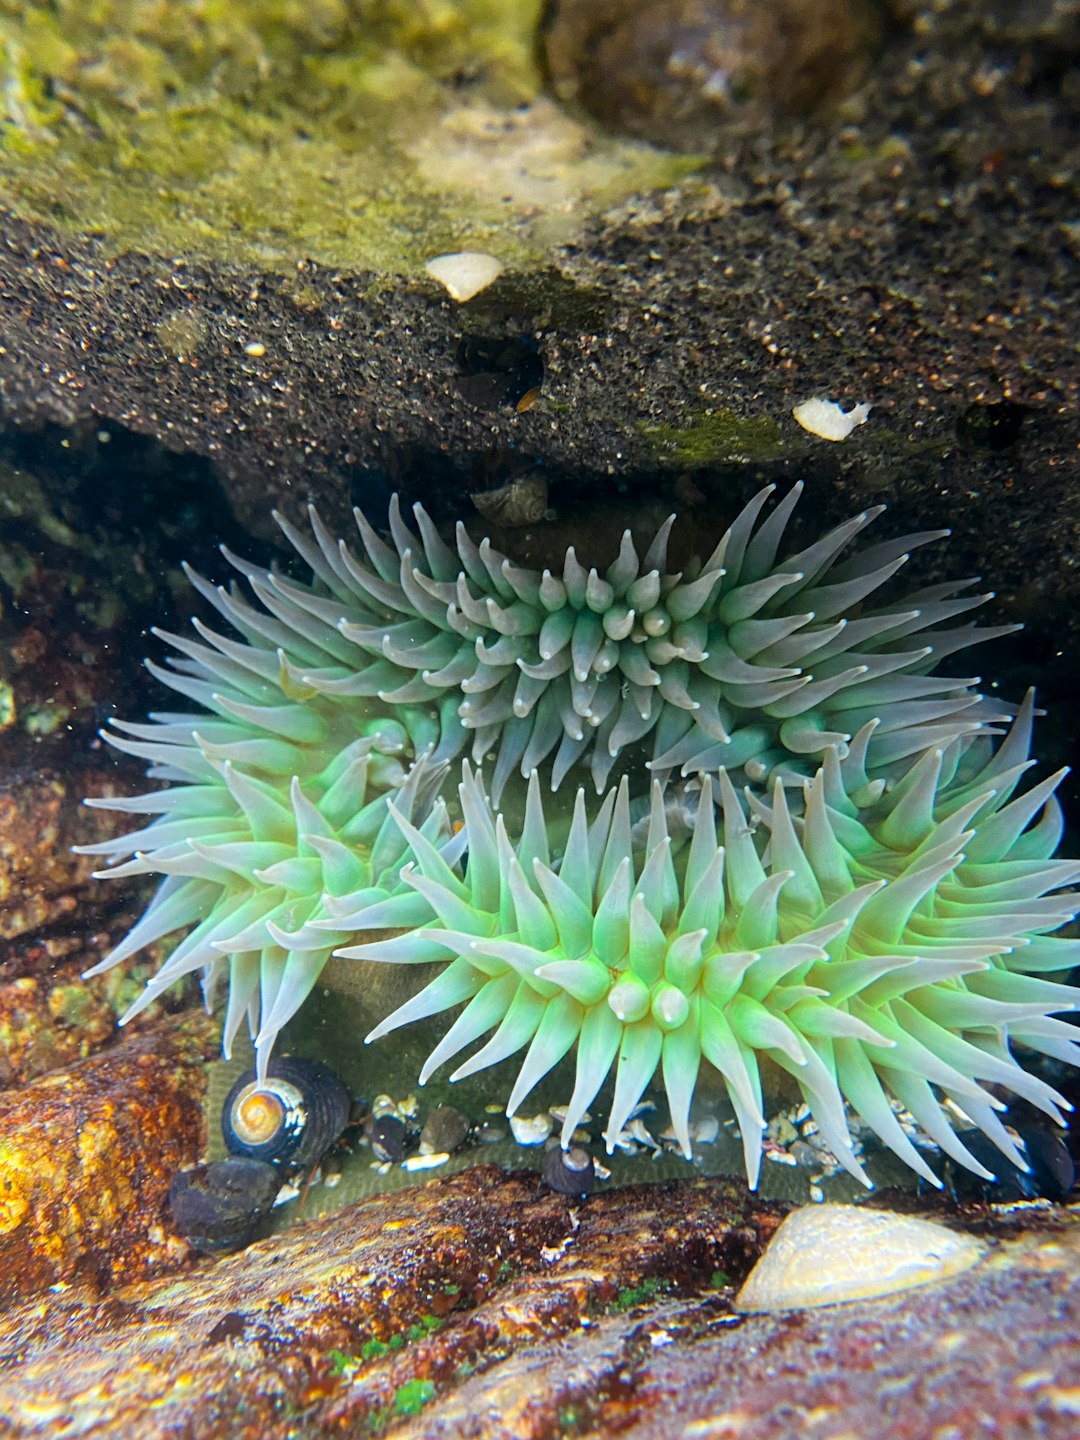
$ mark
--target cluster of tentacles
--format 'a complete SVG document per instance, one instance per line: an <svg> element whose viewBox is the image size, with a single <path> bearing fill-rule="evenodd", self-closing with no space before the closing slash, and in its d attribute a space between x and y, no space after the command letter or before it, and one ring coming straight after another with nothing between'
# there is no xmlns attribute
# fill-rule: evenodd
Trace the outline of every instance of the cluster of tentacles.
<svg viewBox="0 0 1080 1440"><path fill-rule="evenodd" d="M614 1071L606 1137L610 1149L653 1077L662 1079L678 1144L691 1154L690 1107L703 1061L722 1077L743 1138L748 1176L756 1182L766 1115L763 1063L792 1076L840 1163L865 1179L848 1124L851 1110L917 1173L937 1182L898 1111L962 1166L988 1174L962 1142L964 1126L978 1127L1021 1169L1024 1161L1000 1116L1008 1091L1060 1120L1066 1101L1021 1064L1020 1049L1078 1064L1068 972L1080 958L1080 942L1055 933L1075 917L1080 864L1052 858L1061 837L1055 775L1024 791L1034 702L1010 708L979 693L977 680L937 674L942 659L1000 631L949 623L981 602L963 581L884 600L878 593L933 531L847 552L877 511L858 516L793 554L782 553L798 486L767 512L772 486L746 505L705 563L667 572L668 521L641 556L628 530L606 570L586 569L570 549L559 574L521 568L459 526L451 546L418 506L414 534L393 503L387 539L357 512L358 543L333 540L312 510L310 535L278 522L312 574L306 583L229 557L252 596L191 577L232 633L193 621L198 638L164 635L177 654L152 673L199 708L115 724L110 743L151 763L152 794L97 802L145 818L136 831L89 849L109 859L103 876L155 873L165 878L144 916L99 971L170 935L182 936L133 1011L185 974L201 972L208 997L227 975L226 1050L246 1015L263 1071L279 1031L307 997L332 953L357 962L435 964L434 977L367 1038L445 1011L458 1011L420 1077L479 1041L454 1078L524 1052L508 1113L574 1048L577 1061L563 1143ZM572 799L542 799L568 782Z"/></svg>

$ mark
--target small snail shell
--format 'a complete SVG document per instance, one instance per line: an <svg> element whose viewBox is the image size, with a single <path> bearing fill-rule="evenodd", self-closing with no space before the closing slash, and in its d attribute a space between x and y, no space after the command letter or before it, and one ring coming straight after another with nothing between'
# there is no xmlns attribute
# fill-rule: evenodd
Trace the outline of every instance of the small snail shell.
<svg viewBox="0 0 1080 1440"><path fill-rule="evenodd" d="M351 1097L338 1077L322 1062L291 1057L271 1061L266 1082L259 1086L254 1070L246 1073L233 1085L224 1103L221 1120L224 1143L231 1154L263 1160L283 1168L314 1165L339 1136L349 1121Z"/></svg>
<svg viewBox="0 0 1080 1440"><path fill-rule="evenodd" d="M558 1144L547 1151L541 1176L547 1186L558 1193L570 1196L584 1196L592 1192L596 1185L595 1163L591 1155L580 1146L572 1145L565 1151Z"/></svg>

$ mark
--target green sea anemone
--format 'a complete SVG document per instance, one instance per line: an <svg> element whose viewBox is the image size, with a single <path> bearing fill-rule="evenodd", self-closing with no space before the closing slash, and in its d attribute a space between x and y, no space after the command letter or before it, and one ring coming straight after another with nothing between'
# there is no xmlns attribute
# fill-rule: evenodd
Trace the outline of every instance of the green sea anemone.
<svg viewBox="0 0 1080 1440"><path fill-rule="evenodd" d="M255 706L251 685L244 704L265 717L272 708L278 739L252 738L244 720L214 723L204 716L158 716L156 727L122 724L126 734L109 738L117 748L153 759L152 778L184 782L140 796L89 799L87 805L156 818L134 832L79 849L112 862L97 878L159 874L166 877L131 933L86 974L106 972L142 948L180 930L188 932L122 1019L126 1022L187 973L201 972L208 1007L225 972L229 989L222 1044L228 1056L239 1025L246 1017L263 1076L277 1035L307 997L335 947L346 942L352 932L315 927L340 897L368 905L395 894L406 924L418 923L432 916L418 892L404 888L398 873L412 852L386 802L391 791L426 843L456 860L466 837L452 835L444 802L432 799L447 767L418 762L407 773L398 755L408 742L403 727L385 719L368 723L369 734L350 740L331 736L316 710L297 706L287 722L280 707ZM211 701L221 711L244 707L217 692Z"/></svg>
<svg viewBox="0 0 1080 1440"><path fill-rule="evenodd" d="M104 877L162 876L146 915L91 974L117 965L146 945L180 937L131 1015L184 975L201 971L208 1002L226 977L225 1051L246 1017L263 1074L278 1032L310 993L331 954L393 962L441 961L440 974L374 1032L465 1004L424 1073L491 1029L495 1032L460 1075L527 1048L509 1110L576 1044L577 1076L564 1139L614 1067L609 1145L658 1069L681 1146L689 1152L688 1109L702 1059L725 1079L755 1178L764 1116L759 1057L792 1074L842 1163L861 1174L845 1119L845 1101L916 1170L931 1174L894 1117L902 1105L945 1152L984 1174L951 1127L958 1110L1015 1159L991 1086L1005 1086L1057 1116L1061 1100L1012 1056L1017 1044L1075 1063L1074 1030L1054 1014L1072 1008L1075 992L1059 984L1080 943L1050 933L1074 916L1075 864L1051 859L1060 835L1053 778L1014 798L1027 759L1032 711L988 700L973 679L933 675L938 660L1005 629L941 628L979 603L966 582L932 586L893 603L876 597L913 548L945 532L928 532L841 555L877 512L861 514L795 554L778 560L798 485L762 520L772 486L746 505L707 562L666 574L667 523L641 558L628 531L606 571L585 570L570 550L558 576L519 567L459 528L451 549L418 505L415 536L392 504L388 542L358 513L359 553L332 539L312 510L310 537L279 521L314 577L307 583L230 557L255 598L191 578L239 639L194 620L197 637L164 635L177 654L151 672L196 709L115 724L109 743L144 760L163 788L138 797L90 801L140 817L136 831L87 849L107 860ZM539 797L575 771L601 789L616 762L623 780L601 803L578 787L571 820ZM455 804L446 776L471 735L473 758L490 763L492 800L467 765ZM376 944L357 944L358 929L403 931ZM998 721L1016 716L996 751Z"/></svg>
<svg viewBox="0 0 1080 1440"><path fill-rule="evenodd" d="M985 1086L1004 1086L1061 1122L1065 1100L1013 1058L1015 1043L1077 1064L1076 1030L1052 1014L1078 1007L1077 990L1053 980L1080 960L1080 942L1048 934L1076 915L1080 898L1060 890L1080 877L1080 863L1049 860L1061 832L1053 792L1064 771L1014 799L1009 798L1026 764L1032 706L1030 696L1001 749L982 766L948 776L943 750L928 750L897 786L860 814L845 794L834 747L806 790L803 818L793 819L782 784L749 815L724 771L718 778L719 837L711 778L705 777L691 839L675 854L659 784L654 782L648 834L640 850L633 843L627 779L589 818L584 789L578 791L571 826L558 864L551 858L540 786L533 773L521 835L513 841L467 765L459 796L469 838L468 867L463 877L402 816L396 817L415 857L401 874L438 917L395 939L344 948L345 957L399 963L430 960L432 943L444 947L446 968L367 1036L370 1042L407 1023L465 1005L424 1066L420 1080L491 1030L491 1038L450 1077L460 1079L526 1049L507 1107L512 1115L534 1086L576 1044L576 1077L561 1136L565 1147L613 1067L616 1077L606 1136L609 1152L658 1068L662 1075L675 1136L690 1156L689 1110L702 1059L722 1075L742 1132L748 1178L756 1185L765 1120L759 1064L764 1058L792 1076L841 1165L868 1184L848 1132L845 1100L902 1160L935 1185L938 1179L898 1123L892 1101L904 1106L945 1153L981 1175L989 1174L960 1141L940 1097L946 1098L1018 1165L1024 1161L996 1112L1005 1107ZM332 900L337 929L396 923L390 905L357 911Z"/></svg>
<svg viewBox="0 0 1080 1440"><path fill-rule="evenodd" d="M827 746L847 744L865 720L890 712L875 735L867 762L873 775L887 775L929 746L981 730L1001 714L974 690L977 680L929 674L948 655L1012 627L936 629L986 598L965 593L971 581L934 586L872 608L866 603L903 567L913 549L948 533L934 530L890 540L840 559L850 543L885 507L863 512L796 553L777 559L802 486L797 483L759 524L775 486L765 487L745 506L709 557L678 574L666 572L670 517L640 557L628 529L615 559L603 572L583 567L571 546L558 575L519 567L458 523L454 548L445 543L420 505L414 507L417 535L403 521L396 498L391 502L389 543L356 511L361 553L330 537L312 509L310 538L278 515L280 527L316 577L310 586L233 559L277 624L255 627L250 610L218 591L213 602L255 644L260 634L283 647L295 685L333 698L376 697L391 706L443 703L440 757L452 757L472 734L472 757L480 764L493 752L492 789L496 799L516 768L524 778L542 764L553 789L578 762L588 762L598 792L627 748L649 737L653 770L714 771L721 766L762 783L780 766L800 765L809 772Z"/></svg>

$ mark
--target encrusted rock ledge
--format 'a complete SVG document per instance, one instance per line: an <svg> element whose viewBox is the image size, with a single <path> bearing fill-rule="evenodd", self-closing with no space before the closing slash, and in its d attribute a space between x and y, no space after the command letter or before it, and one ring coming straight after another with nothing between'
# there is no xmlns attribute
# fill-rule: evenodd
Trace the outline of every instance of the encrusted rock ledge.
<svg viewBox="0 0 1080 1440"><path fill-rule="evenodd" d="M576 1206L540 1186L537 1176L483 1167L391 1197L379 1197L269 1240L219 1263L205 1262L186 1277L133 1285L97 1301L80 1291L50 1295L0 1318L0 1351L21 1357L0 1383L0 1422L19 1434L46 1423L53 1440L72 1435L283 1437L376 1431L452 1391L474 1371L495 1379L540 1344L575 1347L605 1313L620 1316L615 1329L637 1329L630 1312L660 1296L711 1293L696 1324L707 1329L719 1298L743 1278L780 1219L778 1210L752 1198L742 1182L726 1180L634 1186ZM583 1382L565 1373L550 1389L550 1421ZM548 1426L513 1433L558 1433Z"/></svg>
<svg viewBox="0 0 1080 1440"><path fill-rule="evenodd" d="M687 1440L773 1440L796 1432L823 1438L874 1434L887 1413L891 1440L970 1440L985 1433L985 1416L995 1415L1000 1435L1072 1440L1080 1405L1080 1363L1073 1340L1080 1320L1080 1226L1069 1212L1040 1213L1027 1234L990 1221L1001 1237L980 1266L949 1283L883 1300L781 1316L736 1316L730 1297L779 1222L779 1214L729 1179L637 1185L574 1204L541 1188L535 1176L482 1167L393 1196L373 1199L179 1276L129 1285L101 1298L67 1286L0 1317L0 1349L9 1359L0 1387L0 1430L11 1435L181 1437L275 1440L388 1432L415 1440L549 1440L569 1436L683 1437Z"/></svg>
<svg viewBox="0 0 1080 1440"><path fill-rule="evenodd" d="M0 1097L0 1303L77 1279L100 1287L173 1269L187 1260L187 1246L166 1234L162 1207L174 1172L197 1159L203 1143L205 1062L217 1044L217 1030L203 1015L165 1020L147 1034L134 1034L110 1049L67 1070L54 1072Z"/></svg>

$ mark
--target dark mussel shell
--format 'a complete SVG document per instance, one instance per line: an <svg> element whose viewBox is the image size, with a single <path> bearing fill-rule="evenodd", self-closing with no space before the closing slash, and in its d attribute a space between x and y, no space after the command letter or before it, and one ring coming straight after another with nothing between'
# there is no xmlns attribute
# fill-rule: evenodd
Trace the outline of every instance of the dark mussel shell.
<svg viewBox="0 0 1080 1440"><path fill-rule="evenodd" d="M230 1154L264 1160L282 1169L315 1166L348 1125L352 1103L350 1095L337 1075L320 1061L284 1056L270 1062L266 1082L259 1086L254 1069L237 1079L225 1100L221 1120L224 1143Z"/></svg>
<svg viewBox="0 0 1080 1440"><path fill-rule="evenodd" d="M960 1137L966 1147L997 1178L992 1182L950 1163L946 1168L948 1188L954 1199L1004 1204L1041 1199L1062 1203L1076 1184L1076 1170L1064 1136L1055 1126L1036 1124L1017 1124L1016 1132L1030 1168L1026 1173L1020 1170L980 1131L963 1131Z"/></svg>
<svg viewBox="0 0 1080 1440"><path fill-rule="evenodd" d="M234 1157L196 1166L175 1176L169 1189L168 1204L176 1229L196 1249L209 1254L227 1253L244 1247L254 1239L262 1223L271 1211L281 1183L279 1171L267 1162L248 1158Z"/></svg>

